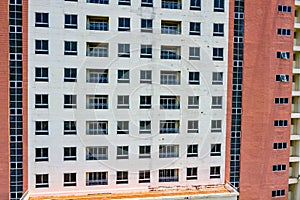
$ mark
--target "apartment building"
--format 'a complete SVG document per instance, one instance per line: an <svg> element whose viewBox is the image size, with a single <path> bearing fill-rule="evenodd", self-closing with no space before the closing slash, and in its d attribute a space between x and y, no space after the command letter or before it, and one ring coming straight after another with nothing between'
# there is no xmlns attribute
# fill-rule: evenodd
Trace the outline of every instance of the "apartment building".
<svg viewBox="0 0 300 200"><path fill-rule="evenodd" d="M0 5L2 27L0 37L2 52L0 73L1 101L1 139L0 198L13 200L55 196L129 192L133 193L179 189L183 191L202 188L209 196L194 194L194 198L236 199L237 194L231 187L239 191L240 199L296 199L300 196L297 188L299 169L297 140L297 45L294 49L294 69L292 70L294 10L295 1L289 0L267 1L217 0L211 1L189 0L52 0L46 3L36 0L11 0ZM209 187L224 188L212 192ZM291 121L291 106L294 107ZM296 22L298 13L296 8Z"/></svg>

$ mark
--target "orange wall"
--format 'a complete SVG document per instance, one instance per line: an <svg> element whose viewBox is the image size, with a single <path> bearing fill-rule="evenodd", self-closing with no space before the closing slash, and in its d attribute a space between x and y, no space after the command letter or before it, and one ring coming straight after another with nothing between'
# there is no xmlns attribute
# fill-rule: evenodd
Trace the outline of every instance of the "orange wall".
<svg viewBox="0 0 300 200"><path fill-rule="evenodd" d="M240 199L243 200L271 199L271 194L272 190L281 189L286 189L286 196L275 199L288 199L288 177L289 155L289 148L285 150L273 150L273 143L279 141L289 143L290 139L289 132L290 127L282 128L273 128L273 121L276 119L284 119L288 120L290 126L291 109L291 105L274 105L274 97L289 97L291 103L292 70L293 40L293 36L277 36L277 28L291 28L293 31L293 13L277 13L277 5L280 3L293 6L294 1L290 0L280 0L276 1L272 0L257 0L255 1L245 1L245 22L244 55L243 88L242 110L241 151L240 186ZM290 83L280 83L275 81L275 74L290 74ZM291 57L289 61L276 58L276 51L287 51L291 52ZM272 164L287 164L287 170L283 172L272 172Z"/></svg>
<svg viewBox="0 0 300 200"><path fill-rule="evenodd" d="M8 35L8 1L2 1L0 4L0 22L1 26L0 33L0 47L1 51L0 56L0 91L1 95L0 96L0 181L0 200L9 200L9 84L8 86L9 80L9 69L8 56L9 58L8 52L9 48Z"/></svg>

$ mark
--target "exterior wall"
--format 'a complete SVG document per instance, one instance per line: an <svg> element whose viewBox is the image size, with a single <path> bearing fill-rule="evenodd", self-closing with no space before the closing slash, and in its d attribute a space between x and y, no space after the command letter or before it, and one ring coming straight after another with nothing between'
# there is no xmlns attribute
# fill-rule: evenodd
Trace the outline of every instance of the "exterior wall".
<svg viewBox="0 0 300 200"><path fill-rule="evenodd" d="M185 0L182 10L161 9L160 1L154 1L154 8L142 8L134 3L130 6L118 6L116 1L111 1L109 5L87 4L85 0L80 0L76 3L53 0L49 2L47 7L39 1L31 0L29 8L29 45L28 94L28 123L29 147L28 151L29 175L29 187L31 194L38 195L56 192L67 193L72 193L76 191L95 192L122 190L143 190L151 187L175 185L195 185L224 184L225 176L226 105L225 103L227 86L228 10L228 2L225 8L226 13L213 13L213 1L202 2L203 11L190 12ZM86 15L95 16L109 16L110 31L106 32L88 31L86 29ZM104 94L109 95L109 109L101 111L86 109L86 98L87 94ZM109 42L109 58L98 58L86 57L86 42ZM86 136L86 120L98 120L109 120L108 136ZM103 146L109 146L109 161L85 161L85 146ZM102 84L86 83L86 72L88 68L109 69L109 84ZM182 35L166 35L160 34L160 20L182 20ZM85 186L86 177L85 172L108 171L108 186ZM181 110L159 110L159 95L180 95ZM159 60L160 45L170 45L181 46L181 60ZM158 159L158 144L180 144L180 157L175 159L171 158ZM160 70L181 71L181 86L160 85ZM180 120L180 133L176 135L167 135L159 134L159 121L168 119ZM169 183L158 183L158 169L169 169L176 168L180 169L179 182ZM49 83L34 82L34 69L37 65L49 67ZM49 28L34 28L34 12L49 12ZM49 39L49 55L34 55L34 43L35 39ZM78 69L77 83L63 83L63 67L74 67ZM64 13L71 14L78 14L78 30L64 30ZM35 136L35 120L49 120L49 136ZM77 120L77 136L63 136L63 120ZM138 121L145 119L152 119L152 134L145 136L138 135ZM34 109L35 94L49 94L49 109ZM78 41L78 56L64 56L64 41ZM63 94L77 94L77 109L63 109ZM130 135L116 135L116 120L130 120ZM63 161L63 146L77 146L77 161ZM35 147L49 147L49 162L35 162ZM77 172L77 187L63 187L63 175L67 172ZM117 32L118 16L131 18L131 32ZM117 57L117 43L131 43L130 59ZM140 18L153 18L154 33L140 33ZM153 50L153 58L143 60L139 58L140 44L152 44ZM130 95L130 109L116 109L117 94ZM49 174L49 188L35 188L35 174ZM130 84L117 84L117 69L130 69ZM187 95L200 95L200 110L187 110ZM139 110L139 95L152 95L152 110ZM129 170L129 185L116 185L116 170ZM139 84L139 73L140 69L152 69L152 84ZM116 160L116 149L117 145L129 145L129 160ZM188 50L190 46L201 46L201 61L188 61ZM152 150L151 159L138 159L138 145L151 145ZM225 37L212 37L212 22L225 23ZM151 184L138 184L138 170L150 169L151 173ZM198 37L189 36L189 21L201 22L202 35ZM201 82L199 86L188 85L188 71L201 71ZM186 158L186 145L195 143L199 145L199 158ZM200 132L196 134L187 134L187 119L200 121ZM198 181L186 181L186 167L198 166ZM222 86L211 86L211 76L214 71L224 73L224 82ZM224 61L212 61L212 47L224 47ZM223 110L211 110L211 96L223 96ZM210 119L222 119L222 133L210 133ZM222 143L222 157L210 157L210 143ZM209 172L210 166L221 166L221 179L209 179Z"/></svg>
<svg viewBox="0 0 300 200"><path fill-rule="evenodd" d="M0 134L1 139L0 142L0 161L1 159L0 168L0 199L7 200L9 199L9 139L9 64L8 59L9 55L8 52L9 48L8 31L8 1L0 3L0 8L2 11L0 14L0 22L2 26L0 30L0 45L1 49L0 60L0 92L1 90L0 101Z"/></svg>
<svg viewBox="0 0 300 200"><path fill-rule="evenodd" d="M273 120L284 119L289 120L291 111L290 100L288 105L274 105L274 97L288 97L291 101L291 81L287 83L275 81L275 74L291 74L292 56L289 60L279 59L276 58L276 51L287 51L292 52L292 37L281 37L277 35L277 28L283 27L292 28L293 24L293 13L278 13L277 8L278 4L290 5L293 6L293 1L257 1L253 2L245 1L245 32L243 94L242 137L241 142L241 172L240 199L271 199L273 190L285 189L285 197L278 197L275 199L287 199L288 189L288 171L272 172L272 165L277 164L285 164L289 167L289 149L279 150L273 150L273 142L287 142L289 148L289 137L290 120L287 127L274 127Z"/></svg>

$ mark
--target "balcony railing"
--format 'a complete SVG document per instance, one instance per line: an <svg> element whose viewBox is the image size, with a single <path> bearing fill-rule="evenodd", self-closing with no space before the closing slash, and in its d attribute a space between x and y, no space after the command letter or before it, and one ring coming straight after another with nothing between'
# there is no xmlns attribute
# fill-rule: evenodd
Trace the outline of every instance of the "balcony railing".
<svg viewBox="0 0 300 200"><path fill-rule="evenodd" d="M106 179L102 180L88 180L86 183L87 186L96 185L108 185L108 180Z"/></svg>
<svg viewBox="0 0 300 200"><path fill-rule="evenodd" d="M162 26L161 29L161 33L164 34L181 34L181 29L176 27L177 26Z"/></svg>
<svg viewBox="0 0 300 200"><path fill-rule="evenodd" d="M160 128L160 133L168 133L166 134L171 133L179 133L179 128Z"/></svg>
<svg viewBox="0 0 300 200"><path fill-rule="evenodd" d="M159 182L178 182L179 179L178 176L173 176L169 177L159 177Z"/></svg>
<svg viewBox="0 0 300 200"><path fill-rule="evenodd" d="M180 109L180 104L161 104L160 107L160 109Z"/></svg>
<svg viewBox="0 0 300 200"><path fill-rule="evenodd" d="M92 83L108 83L108 77L104 75L105 76L93 77L88 77L87 82Z"/></svg>
<svg viewBox="0 0 300 200"><path fill-rule="evenodd" d="M87 131L87 135L107 135L108 133L108 129L88 129Z"/></svg>
<svg viewBox="0 0 300 200"><path fill-rule="evenodd" d="M162 1L162 8L175 9L181 9L181 3L169 1Z"/></svg>
<svg viewBox="0 0 300 200"><path fill-rule="evenodd" d="M103 23L88 23L86 28L88 29L86 30L95 30L104 31L108 31L109 26L108 23L101 22Z"/></svg>
<svg viewBox="0 0 300 200"><path fill-rule="evenodd" d="M90 103L88 104L87 105L87 109L108 109L108 103Z"/></svg>

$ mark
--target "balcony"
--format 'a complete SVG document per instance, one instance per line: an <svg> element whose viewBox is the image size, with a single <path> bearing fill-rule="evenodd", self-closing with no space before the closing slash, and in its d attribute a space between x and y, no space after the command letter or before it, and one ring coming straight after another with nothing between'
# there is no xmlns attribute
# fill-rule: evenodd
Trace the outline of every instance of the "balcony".
<svg viewBox="0 0 300 200"><path fill-rule="evenodd" d="M182 5L180 0L179 1L177 0L163 0L162 3L162 8L173 9L181 9L181 7Z"/></svg>
<svg viewBox="0 0 300 200"><path fill-rule="evenodd" d="M166 59L179 60L181 59L181 48L177 46L161 46L161 54L160 58L162 59Z"/></svg>
<svg viewBox="0 0 300 200"><path fill-rule="evenodd" d="M160 78L161 79L160 82L161 84L170 85L179 85L180 83L180 71L161 71Z"/></svg>
<svg viewBox="0 0 300 200"><path fill-rule="evenodd" d="M89 109L108 109L108 95L87 95L87 103L86 108Z"/></svg>
<svg viewBox="0 0 300 200"><path fill-rule="evenodd" d="M87 49L86 56L93 57L108 57L108 45L109 47L108 43L87 43Z"/></svg>
<svg viewBox="0 0 300 200"><path fill-rule="evenodd" d="M160 109L180 109L180 103L179 96L161 96L160 99Z"/></svg>
<svg viewBox="0 0 300 200"><path fill-rule="evenodd" d="M181 22L179 21L168 21L162 20L161 23L161 33L164 34L181 34Z"/></svg>
<svg viewBox="0 0 300 200"><path fill-rule="evenodd" d="M104 69L106 70L100 69L87 69L87 71L86 76L87 74L86 81L88 83L108 83L108 70Z"/></svg>
<svg viewBox="0 0 300 200"><path fill-rule="evenodd" d="M179 120L161 120L160 123L160 133L163 134L175 134L179 133Z"/></svg>

